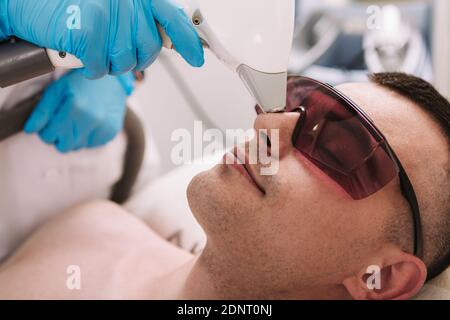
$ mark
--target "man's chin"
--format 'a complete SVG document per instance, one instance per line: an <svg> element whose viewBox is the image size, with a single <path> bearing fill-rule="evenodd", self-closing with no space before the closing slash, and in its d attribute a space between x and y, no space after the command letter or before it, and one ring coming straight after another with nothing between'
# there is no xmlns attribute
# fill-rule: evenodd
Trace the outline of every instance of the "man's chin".
<svg viewBox="0 0 450 320"><path fill-rule="evenodd" d="M187 199L192 212L198 221L204 228L213 223L216 224L224 219L229 220L236 210L236 205L241 197L242 193L234 187L236 184L235 178L229 168L225 165L219 164L213 168L196 175L191 181L187 189Z"/></svg>
<svg viewBox="0 0 450 320"><path fill-rule="evenodd" d="M188 186L187 191L187 197L190 208L194 215L197 219L201 220L202 213L207 212L210 208L217 200L220 196L220 181L218 181L217 174L214 173L214 171L219 169L217 166L212 169L200 173L195 176L191 181Z"/></svg>

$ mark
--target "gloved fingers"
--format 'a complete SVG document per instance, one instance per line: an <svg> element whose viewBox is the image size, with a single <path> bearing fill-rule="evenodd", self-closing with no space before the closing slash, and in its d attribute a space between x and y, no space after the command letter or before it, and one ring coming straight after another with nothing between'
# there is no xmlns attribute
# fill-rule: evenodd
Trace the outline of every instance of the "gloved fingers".
<svg viewBox="0 0 450 320"><path fill-rule="evenodd" d="M63 99L64 92L64 88L63 81L59 81L55 82L48 87L44 93L41 99L35 108L30 117L25 124L24 131L29 134L36 133L42 130L48 123L59 108Z"/></svg>
<svg viewBox="0 0 450 320"><path fill-rule="evenodd" d="M111 3L111 15L114 17L118 17L115 24L113 25L114 29L110 31L111 37L110 41L112 45L110 49L110 75L119 75L127 72L135 68L137 64L136 47L134 39L135 35L135 24L137 20L135 16L135 8L132 0L119 0Z"/></svg>
<svg viewBox="0 0 450 320"><path fill-rule="evenodd" d="M76 31L78 35L76 38L77 43L72 46L78 50L74 54L83 62L84 66L82 70L83 75L89 79L98 79L103 77L109 73L110 69L110 59L108 37L104 35L109 34L110 26L110 15L99 1L98 3L90 1L83 9L82 14L82 21L91 21L91 23L82 24L81 29Z"/></svg>
<svg viewBox="0 0 450 320"><path fill-rule="evenodd" d="M60 153L67 153L73 151L75 151L78 145L77 138L79 138L79 133L77 127L75 123L71 122L68 126L64 127L64 134L60 136L55 145L57 149Z"/></svg>
<svg viewBox="0 0 450 320"><path fill-rule="evenodd" d="M111 53L111 64L109 74L115 76L120 75L134 69L137 65L136 50L128 48L127 49Z"/></svg>
<svg viewBox="0 0 450 320"><path fill-rule="evenodd" d="M90 53L90 54L80 58L83 63L84 67L85 68L81 69L83 75L87 78L92 80L99 79L103 77L109 73L110 65L109 57L106 53L96 52L95 51Z"/></svg>
<svg viewBox="0 0 450 320"><path fill-rule="evenodd" d="M113 140L117 135L119 131L113 129L107 126L101 126L103 127L96 128L89 136L87 142L87 147L90 148L94 148L106 145L107 144Z"/></svg>
<svg viewBox="0 0 450 320"><path fill-rule="evenodd" d="M174 49L179 52L184 59L190 64L195 67L201 67L204 63L204 52L202 44L198 35L185 13L182 7L181 7L171 0L152 0L152 11L156 19L164 29L174 44Z"/></svg>
<svg viewBox="0 0 450 320"><path fill-rule="evenodd" d="M85 134L87 135L79 135L77 141L72 148L72 150L70 151L74 152L78 151L87 147L87 139L89 135L89 133Z"/></svg>
<svg viewBox="0 0 450 320"><path fill-rule="evenodd" d="M115 113L110 113L107 121L102 122L100 126L91 131L91 133L87 139L87 147L92 148L105 145L113 140L119 133L123 128L125 120L125 112L117 112ZM111 109L114 110L124 110L124 108L120 106Z"/></svg>
<svg viewBox="0 0 450 320"><path fill-rule="evenodd" d="M77 123L74 123L72 130L74 137L75 137L74 142L71 148L71 151L77 151L81 149L89 148L89 139L90 135L94 132L99 123L87 118L81 121L77 121Z"/></svg>
<svg viewBox="0 0 450 320"><path fill-rule="evenodd" d="M71 120L69 116L70 108L73 103L73 98L71 97L64 101L63 101L61 106L56 113L52 118L46 127L43 128L39 133L40 138L46 143L52 145L56 145L66 138L65 131Z"/></svg>
<svg viewBox="0 0 450 320"><path fill-rule="evenodd" d="M136 1L137 27L136 34L137 56L137 65L135 70L142 71L151 65L159 55L162 48L162 40L159 34L153 14L150 1L144 1Z"/></svg>

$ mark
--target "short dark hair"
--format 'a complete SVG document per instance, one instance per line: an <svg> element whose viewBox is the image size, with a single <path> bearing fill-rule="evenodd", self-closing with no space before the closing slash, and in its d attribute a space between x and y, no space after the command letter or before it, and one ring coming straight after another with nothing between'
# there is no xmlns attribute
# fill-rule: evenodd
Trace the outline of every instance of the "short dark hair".
<svg viewBox="0 0 450 320"><path fill-rule="evenodd" d="M447 139L449 151L450 149L450 102L436 90L431 84L424 80L414 76L402 73L377 73L369 75L370 81L395 92L410 100L420 107L429 114L440 127L443 134ZM443 203L438 206L440 212L435 213L436 221L422 221L424 225L429 224L428 232L424 232L424 245L430 259L427 263L428 271L428 280L430 280L446 270L450 265L450 165L448 160L444 169L447 174L443 179L443 185L440 191L444 193L440 200Z"/></svg>

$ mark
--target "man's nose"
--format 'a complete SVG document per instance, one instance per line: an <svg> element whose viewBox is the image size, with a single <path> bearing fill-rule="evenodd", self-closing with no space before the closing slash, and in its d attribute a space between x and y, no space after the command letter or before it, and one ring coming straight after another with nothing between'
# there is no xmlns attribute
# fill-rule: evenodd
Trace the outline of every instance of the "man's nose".
<svg viewBox="0 0 450 320"><path fill-rule="evenodd" d="M291 151L293 147L292 140L293 133L300 117L300 113L294 112L290 112L288 113L267 113L258 115L255 121L254 126L257 135L261 137L261 132L267 133L268 138L270 142L271 150L271 154L277 153L280 160L282 158ZM276 139L277 136L279 140L278 143L274 143L273 139ZM279 150L273 150L276 145ZM278 135L275 132L277 129Z"/></svg>

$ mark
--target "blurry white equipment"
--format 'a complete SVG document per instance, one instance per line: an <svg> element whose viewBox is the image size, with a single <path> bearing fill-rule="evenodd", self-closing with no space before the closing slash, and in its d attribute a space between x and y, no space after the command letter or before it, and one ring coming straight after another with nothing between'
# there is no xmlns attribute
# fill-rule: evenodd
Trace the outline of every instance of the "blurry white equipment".
<svg viewBox="0 0 450 320"><path fill-rule="evenodd" d="M299 28L295 31L293 48L289 68L292 73L299 74L303 74L305 70L317 62L332 46L338 39L341 32L341 27L338 20L329 12L320 10L316 10L303 21Z"/></svg>
<svg viewBox="0 0 450 320"><path fill-rule="evenodd" d="M188 16L202 39L204 46L212 51L216 57L238 74L250 92L265 112L285 107L287 82L287 71L293 38L295 18L295 0L179 0L183 5ZM55 65L63 66L66 60L66 67L73 68L80 67L80 62L69 55L65 55L62 61L59 54L49 50L47 54L55 60ZM164 34L163 29L159 28L165 47L171 48L170 39Z"/></svg>
<svg viewBox="0 0 450 320"><path fill-rule="evenodd" d="M448 35L450 31L450 19L447 18L450 16L450 2L447 0L434 0L435 5L433 19L433 55L434 69L436 80L436 85L443 94L450 98L450 59L448 58L450 55L450 42L442 39L448 39Z"/></svg>
<svg viewBox="0 0 450 320"><path fill-rule="evenodd" d="M366 33L364 40L365 59L368 67L371 72L390 72L395 71L404 72L410 74L420 74L427 80L432 80L432 71L429 62L430 57L427 51L426 45L419 31L404 20L401 11L397 6L391 5L386 5L382 10L382 22L380 28L376 28Z"/></svg>

